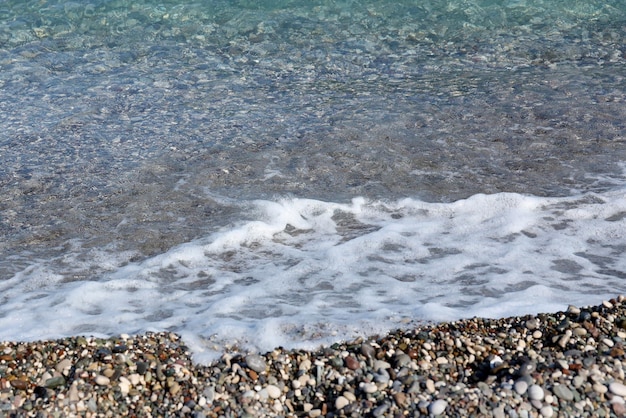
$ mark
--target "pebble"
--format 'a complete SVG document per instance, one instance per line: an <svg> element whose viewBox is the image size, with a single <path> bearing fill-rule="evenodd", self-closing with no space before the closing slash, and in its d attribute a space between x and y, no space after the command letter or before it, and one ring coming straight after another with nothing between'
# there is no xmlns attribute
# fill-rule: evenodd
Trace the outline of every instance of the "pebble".
<svg viewBox="0 0 626 418"><path fill-rule="evenodd" d="M600 383L594 383L592 387L594 391L600 394L603 394L607 392L608 390L608 388L604 385Z"/></svg>
<svg viewBox="0 0 626 418"><path fill-rule="evenodd" d="M623 383L617 382L613 382L609 384L609 388L610 392L614 394L622 397L626 397L626 387Z"/></svg>
<svg viewBox="0 0 626 418"><path fill-rule="evenodd" d="M430 414L435 415L439 415L443 413L446 410L447 406L447 402L444 400L439 399L435 401L430 404L428 409Z"/></svg>
<svg viewBox="0 0 626 418"><path fill-rule="evenodd" d="M434 381L431 379L427 379L426 382L426 388L429 394L430 393L435 393L436 390Z"/></svg>
<svg viewBox="0 0 626 418"><path fill-rule="evenodd" d="M378 388L375 383L369 382L367 383L361 383L361 389L366 393L373 393L377 391L379 389Z"/></svg>
<svg viewBox="0 0 626 418"><path fill-rule="evenodd" d="M544 393L543 389L539 386L535 384L536 385L531 385L528 389L528 395L529 399L533 400L542 401L544 397Z"/></svg>
<svg viewBox="0 0 626 418"><path fill-rule="evenodd" d="M519 379L521 380L517 380L514 384L514 388L517 393L521 395L525 394L528 388L528 384L526 381Z"/></svg>
<svg viewBox="0 0 626 418"><path fill-rule="evenodd" d="M273 385L268 385L266 388L268 396L273 399L276 399L280 397L282 393L282 391L277 386Z"/></svg>
<svg viewBox="0 0 626 418"><path fill-rule="evenodd" d="M107 377L103 375L97 375L94 380L96 384L102 386L106 386L110 384L110 379Z"/></svg>
<svg viewBox="0 0 626 418"><path fill-rule="evenodd" d="M360 366L359 361L354 358L355 357L348 355L344 360L345 366L351 370L356 370L360 368Z"/></svg>
<svg viewBox="0 0 626 418"><path fill-rule="evenodd" d="M552 406L547 405L540 408L540 413L542 417L548 418L552 417L554 413L554 408L553 410Z"/></svg>
<svg viewBox="0 0 626 418"><path fill-rule="evenodd" d="M245 357L245 361L248 367L252 370L258 373L264 372L267 366L265 360L262 356L255 354L250 354Z"/></svg>
<svg viewBox="0 0 626 418"><path fill-rule="evenodd" d="M559 399L567 401L571 401L574 399L574 395L571 390L564 385L560 384L553 386L552 391Z"/></svg>
<svg viewBox="0 0 626 418"><path fill-rule="evenodd" d="M343 396L339 396L335 401L335 408L338 410L342 409L346 406L349 405L350 401L345 397Z"/></svg>

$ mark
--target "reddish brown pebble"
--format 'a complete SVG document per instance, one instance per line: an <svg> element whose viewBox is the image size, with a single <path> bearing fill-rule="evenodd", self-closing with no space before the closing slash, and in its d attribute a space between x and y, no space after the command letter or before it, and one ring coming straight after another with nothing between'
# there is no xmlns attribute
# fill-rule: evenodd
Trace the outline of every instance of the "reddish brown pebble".
<svg viewBox="0 0 626 418"><path fill-rule="evenodd" d="M5 354L6 355L0 355L0 361L11 361L13 360L13 356Z"/></svg>
<svg viewBox="0 0 626 418"><path fill-rule="evenodd" d="M352 370L356 370L360 368L360 365L358 361L353 356L349 355L344 359L344 363L346 367Z"/></svg>
<svg viewBox="0 0 626 418"><path fill-rule="evenodd" d="M248 370L248 376L253 380L257 380L258 376L257 372L256 372L253 370Z"/></svg>
<svg viewBox="0 0 626 418"><path fill-rule="evenodd" d="M622 403L618 402L613 402L612 405L613 411L617 417L623 417L626 413L626 405Z"/></svg>
<svg viewBox="0 0 626 418"><path fill-rule="evenodd" d="M25 390L29 387L28 382L20 379L10 380L11 386L12 386L17 389L21 390Z"/></svg>

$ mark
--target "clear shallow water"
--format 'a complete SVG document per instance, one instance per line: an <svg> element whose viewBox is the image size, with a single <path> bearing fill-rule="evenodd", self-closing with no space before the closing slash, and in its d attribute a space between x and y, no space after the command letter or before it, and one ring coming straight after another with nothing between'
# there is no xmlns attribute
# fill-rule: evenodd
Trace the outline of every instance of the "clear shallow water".
<svg viewBox="0 0 626 418"><path fill-rule="evenodd" d="M625 121L626 4L622 2L238 2L6 2L0 3L0 239L0 338L31 339L81 333L113 333L168 329L184 334L200 359L208 359L226 344L268 349L275 345L312 346L328 340L385 330L419 320L442 320L474 315L495 316L562 308L568 303L593 303L623 291L624 201Z"/></svg>

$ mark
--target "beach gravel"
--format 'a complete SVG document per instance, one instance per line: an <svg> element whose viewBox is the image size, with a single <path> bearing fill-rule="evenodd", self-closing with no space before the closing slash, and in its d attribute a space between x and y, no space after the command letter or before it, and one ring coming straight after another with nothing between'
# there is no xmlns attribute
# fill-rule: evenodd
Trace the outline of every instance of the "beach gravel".
<svg viewBox="0 0 626 418"><path fill-rule="evenodd" d="M192 362L189 350L178 335L171 333L150 333L134 336L125 335L104 339L79 336L52 341L0 343L0 417L130 416L135 417L359 417L450 416L585 417L625 415L624 340L626 336L626 304L621 296L593 307L569 307L566 311L500 319L475 318L392 332L386 335L338 343L315 351L276 349L265 354L228 352L211 365L200 365Z"/></svg>

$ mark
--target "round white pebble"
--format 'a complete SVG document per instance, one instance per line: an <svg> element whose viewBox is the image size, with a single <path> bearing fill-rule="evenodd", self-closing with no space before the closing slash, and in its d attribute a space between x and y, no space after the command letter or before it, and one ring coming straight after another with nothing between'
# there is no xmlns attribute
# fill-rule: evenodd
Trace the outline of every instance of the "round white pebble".
<svg viewBox="0 0 626 418"><path fill-rule="evenodd" d="M528 389L528 395L529 399L533 400L537 400L539 401L543 399L544 397L544 393L543 389L539 386L535 384L536 385L531 385Z"/></svg>
<svg viewBox="0 0 626 418"><path fill-rule="evenodd" d="M429 405L429 413L433 415L439 415L443 413L447 407L447 402L444 400L439 399L433 402Z"/></svg>
<svg viewBox="0 0 626 418"><path fill-rule="evenodd" d="M546 405L540 409L540 413L542 417L549 418L553 416L554 411L552 407L548 405Z"/></svg>

